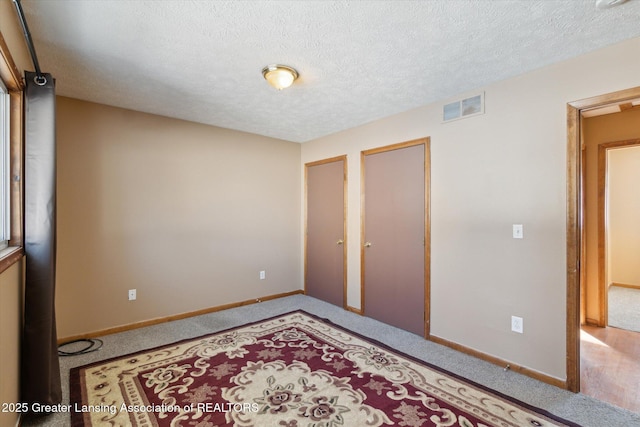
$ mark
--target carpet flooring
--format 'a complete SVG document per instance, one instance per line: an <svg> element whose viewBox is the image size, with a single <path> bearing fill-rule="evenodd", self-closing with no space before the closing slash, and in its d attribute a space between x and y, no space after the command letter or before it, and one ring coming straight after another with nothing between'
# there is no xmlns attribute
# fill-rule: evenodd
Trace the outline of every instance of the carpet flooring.
<svg viewBox="0 0 640 427"><path fill-rule="evenodd" d="M130 353L230 328L299 309L326 318L353 331L381 342L393 348L452 372L529 404L586 427L640 427L640 414L621 409L581 394L575 394L549 385L511 371L505 372L502 368L426 340L418 336L307 296L298 295L241 307L111 335L103 337L104 347L99 351L79 356L61 358L61 370L63 386L63 403L69 404L69 372L71 368ZM69 413L59 413L43 418L24 422L22 426L66 427L70 425Z"/></svg>
<svg viewBox="0 0 640 427"><path fill-rule="evenodd" d="M640 290L616 286L610 286L608 293L608 318L609 326L632 331L640 332Z"/></svg>
<svg viewBox="0 0 640 427"><path fill-rule="evenodd" d="M71 371L72 426L82 427L108 425L165 426L230 426L245 427L260 426L321 427L360 426L379 427L390 425L421 427L425 425L466 426L500 425L505 427L534 426L578 426L447 372L305 311L299 310L235 328L81 367Z"/></svg>

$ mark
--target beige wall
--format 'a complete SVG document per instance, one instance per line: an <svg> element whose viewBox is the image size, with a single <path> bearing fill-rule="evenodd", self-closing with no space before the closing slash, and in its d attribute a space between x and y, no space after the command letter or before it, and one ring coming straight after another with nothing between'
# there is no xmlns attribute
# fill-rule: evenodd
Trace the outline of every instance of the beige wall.
<svg viewBox="0 0 640 427"><path fill-rule="evenodd" d="M17 13L12 0L0 0L0 31L8 46L15 64L17 68L21 73L25 70L34 70L22 31L17 17Z"/></svg>
<svg viewBox="0 0 640 427"><path fill-rule="evenodd" d="M601 318L598 284L598 230L597 217L598 213L597 198L598 187L597 183L598 151L598 145L603 143L640 138L640 111L630 110L622 113L599 116L583 119L583 142L586 149L586 159L584 167L585 179L585 223L586 235L585 244L586 248L585 277L586 318L588 322L598 324Z"/></svg>
<svg viewBox="0 0 640 427"><path fill-rule="evenodd" d="M348 155L348 305L359 308L360 294L360 150L427 136L431 137L432 166L431 175L432 228L431 287L431 331L437 336L561 379L566 378L566 153L567 144L566 104L572 101L640 85L640 60L636 54L640 48L640 39L634 39L587 55L479 89L486 92L486 114L444 124L440 121L443 102L413 110L307 143L302 146L302 163L344 154ZM524 317L524 335L510 332L510 315ZM513 223L524 224L524 240L514 240L511 236Z"/></svg>
<svg viewBox="0 0 640 427"><path fill-rule="evenodd" d="M640 286L640 192L637 187L640 182L640 146L636 146L628 148L608 150L608 250L607 257L610 263L608 284L614 283ZM638 124L638 138L640 141L640 124ZM636 123L640 123L640 117L638 116Z"/></svg>
<svg viewBox="0 0 640 427"><path fill-rule="evenodd" d="M300 145L294 143L60 97L57 104L58 170L58 251L57 294L58 334L61 338L300 289L302 285L300 238ZM128 289L137 289L137 300L131 302L126 298ZM259 270L266 270L266 280L259 280Z"/></svg>
<svg viewBox="0 0 640 427"><path fill-rule="evenodd" d="M23 260L14 264L0 275L0 403L19 403L20 353L20 347L22 319L22 304ZM18 420L18 413L0 412L0 426L15 426Z"/></svg>

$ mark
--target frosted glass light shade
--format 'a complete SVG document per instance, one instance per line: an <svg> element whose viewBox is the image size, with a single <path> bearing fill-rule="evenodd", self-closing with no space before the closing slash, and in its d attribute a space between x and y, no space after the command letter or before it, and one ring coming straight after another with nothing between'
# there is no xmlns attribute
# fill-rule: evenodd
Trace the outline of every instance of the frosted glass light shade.
<svg viewBox="0 0 640 427"><path fill-rule="evenodd" d="M271 86L279 90L289 87L297 78L298 74L296 70L290 67L282 65L269 65L262 70L263 76Z"/></svg>

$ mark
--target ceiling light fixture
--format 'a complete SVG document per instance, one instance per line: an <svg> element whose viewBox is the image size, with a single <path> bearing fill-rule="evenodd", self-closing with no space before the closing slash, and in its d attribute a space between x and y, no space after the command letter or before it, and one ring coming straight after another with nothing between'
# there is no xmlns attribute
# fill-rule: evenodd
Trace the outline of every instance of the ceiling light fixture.
<svg viewBox="0 0 640 427"><path fill-rule="evenodd" d="M262 73L264 77L271 86L279 90L289 87L298 77L298 72L291 67L283 65L273 64L274 65L269 65L263 68Z"/></svg>

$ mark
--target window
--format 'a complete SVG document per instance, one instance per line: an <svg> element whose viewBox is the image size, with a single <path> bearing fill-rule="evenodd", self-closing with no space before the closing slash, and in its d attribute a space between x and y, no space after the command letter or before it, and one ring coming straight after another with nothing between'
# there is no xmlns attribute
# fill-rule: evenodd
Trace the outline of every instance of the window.
<svg viewBox="0 0 640 427"><path fill-rule="evenodd" d="M10 190L9 186L10 170L10 166L9 162L10 158L9 152L10 140L10 122L9 118L10 108L10 98L7 89L0 80L0 249L7 247L10 239Z"/></svg>
<svg viewBox="0 0 640 427"><path fill-rule="evenodd" d="M24 86L21 75L10 54L9 49L0 31L0 274L17 262L23 257L23 229L24 225L23 204L23 136L23 92Z"/></svg>

